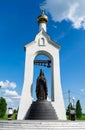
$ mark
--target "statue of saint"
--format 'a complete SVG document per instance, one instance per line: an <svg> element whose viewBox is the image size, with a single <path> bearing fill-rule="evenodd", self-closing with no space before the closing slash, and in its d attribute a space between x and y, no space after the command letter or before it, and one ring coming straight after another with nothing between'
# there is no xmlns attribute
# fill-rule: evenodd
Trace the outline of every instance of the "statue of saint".
<svg viewBox="0 0 85 130"><path fill-rule="evenodd" d="M45 78L43 70L41 68L40 73L40 74L37 79L36 86L36 95L38 100L46 100L47 98L48 92L47 87L46 78Z"/></svg>

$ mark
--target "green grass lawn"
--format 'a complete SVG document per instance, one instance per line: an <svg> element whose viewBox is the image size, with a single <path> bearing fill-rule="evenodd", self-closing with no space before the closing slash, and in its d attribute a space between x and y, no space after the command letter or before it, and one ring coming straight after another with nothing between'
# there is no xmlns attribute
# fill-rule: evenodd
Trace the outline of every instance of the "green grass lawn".
<svg viewBox="0 0 85 130"><path fill-rule="evenodd" d="M0 120L8 120L8 115L6 113L5 115L2 119L1 117ZM12 120L16 120L16 114L13 114L12 116Z"/></svg>
<svg viewBox="0 0 85 130"><path fill-rule="evenodd" d="M79 119L75 119L78 120L85 120L85 115L81 115L83 116Z"/></svg>
<svg viewBox="0 0 85 130"><path fill-rule="evenodd" d="M85 120L85 115L84 113L80 119L79 118L75 118L75 120ZM67 115L67 120L69 120L69 117Z"/></svg>
<svg viewBox="0 0 85 130"><path fill-rule="evenodd" d="M1 117L0 120L8 120L8 115L6 113L5 115L2 119ZM85 115L84 113L80 119L76 118L76 120L85 120ZM16 114L13 114L12 116L12 120L16 120ZM68 120L68 117L67 118Z"/></svg>

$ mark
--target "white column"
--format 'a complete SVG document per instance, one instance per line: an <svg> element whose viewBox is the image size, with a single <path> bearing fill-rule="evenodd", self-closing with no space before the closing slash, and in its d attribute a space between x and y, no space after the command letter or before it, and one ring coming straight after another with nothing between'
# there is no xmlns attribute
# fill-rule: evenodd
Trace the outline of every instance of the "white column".
<svg viewBox="0 0 85 130"><path fill-rule="evenodd" d="M40 23L39 26L39 31L41 31L41 29L44 29L45 33L46 31L46 23Z"/></svg>
<svg viewBox="0 0 85 130"><path fill-rule="evenodd" d="M28 110L32 102L32 95L31 91L33 83L33 60L31 54L29 52L31 51L29 50L26 51L26 56L25 69L24 82L23 87L21 100L19 108L18 116L18 120L23 120L26 114L26 113Z"/></svg>
<svg viewBox="0 0 85 130"><path fill-rule="evenodd" d="M54 100L53 105L55 109L57 115L59 119L60 120L66 120L65 110L63 98L61 85L60 76L60 69L59 65L60 67L59 62L59 53L57 52L55 56L54 54L53 61L53 82L54 96Z"/></svg>

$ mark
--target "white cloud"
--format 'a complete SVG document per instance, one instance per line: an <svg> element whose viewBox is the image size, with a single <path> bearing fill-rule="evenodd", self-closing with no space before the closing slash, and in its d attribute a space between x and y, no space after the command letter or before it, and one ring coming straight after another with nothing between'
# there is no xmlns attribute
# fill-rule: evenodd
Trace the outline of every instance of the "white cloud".
<svg viewBox="0 0 85 130"><path fill-rule="evenodd" d="M7 89L4 91L4 93L3 97L5 98L7 102L7 106L10 107L14 108L15 106L17 108L19 106L19 102L21 97L16 91L12 91Z"/></svg>
<svg viewBox="0 0 85 130"><path fill-rule="evenodd" d="M85 0L76 0L78 1L72 0L46 0L46 7L47 13L48 11L51 15L52 19L56 22L60 22L64 20L68 21L66 20L68 20L72 22L73 27L77 29L81 28L85 29Z"/></svg>
<svg viewBox="0 0 85 130"><path fill-rule="evenodd" d="M15 82L11 82L8 80L4 81L0 81L0 86L3 88L10 88L15 89L16 87L16 83Z"/></svg>
<svg viewBox="0 0 85 130"><path fill-rule="evenodd" d="M11 103L14 101L10 98L6 97L4 97L6 100L6 102Z"/></svg>
<svg viewBox="0 0 85 130"><path fill-rule="evenodd" d="M21 96L20 95L18 95L16 96L11 98L15 100L20 100Z"/></svg>
<svg viewBox="0 0 85 130"><path fill-rule="evenodd" d="M84 92L85 90L85 89L82 89L79 91Z"/></svg>
<svg viewBox="0 0 85 130"><path fill-rule="evenodd" d="M8 97L10 97L14 99L20 99L20 98L19 94L15 91L10 90L6 89L4 95Z"/></svg>
<svg viewBox="0 0 85 130"><path fill-rule="evenodd" d="M4 81L0 81L0 86L5 89L1 89L1 96L3 96L5 98L7 103L7 107L10 107L15 108L16 106L16 109L19 105L20 99L21 97L15 89L16 87L16 83L15 82L11 82L8 80ZM14 90L13 91L13 89L14 89Z"/></svg>
<svg viewBox="0 0 85 130"><path fill-rule="evenodd" d="M7 103L7 107L9 107L16 108L14 107L18 108L21 96L16 92L18 91L14 91L6 89L4 92L3 98L4 97L5 98Z"/></svg>
<svg viewBox="0 0 85 130"><path fill-rule="evenodd" d="M57 26L55 25L53 25L53 28L57 29Z"/></svg>

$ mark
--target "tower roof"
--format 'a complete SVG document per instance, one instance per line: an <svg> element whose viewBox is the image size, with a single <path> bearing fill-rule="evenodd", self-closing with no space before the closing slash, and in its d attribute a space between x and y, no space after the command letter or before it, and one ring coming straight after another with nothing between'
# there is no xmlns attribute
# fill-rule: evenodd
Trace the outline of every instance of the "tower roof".
<svg viewBox="0 0 85 130"><path fill-rule="evenodd" d="M44 22L45 23L47 24L48 23L48 19L47 15L44 14L44 10L42 10L42 14L38 17L38 22L39 24Z"/></svg>

